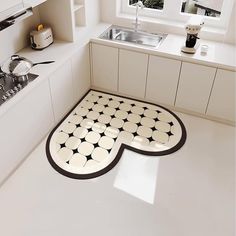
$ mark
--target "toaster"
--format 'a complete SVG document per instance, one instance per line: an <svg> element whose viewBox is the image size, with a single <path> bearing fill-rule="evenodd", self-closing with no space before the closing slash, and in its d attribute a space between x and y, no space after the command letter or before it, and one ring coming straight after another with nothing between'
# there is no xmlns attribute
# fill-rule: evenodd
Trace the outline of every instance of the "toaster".
<svg viewBox="0 0 236 236"><path fill-rule="evenodd" d="M49 46L53 43L53 36L52 31L50 27L44 27L42 24L37 27L37 30L34 30L30 32L30 40L32 49L39 50L41 50Z"/></svg>

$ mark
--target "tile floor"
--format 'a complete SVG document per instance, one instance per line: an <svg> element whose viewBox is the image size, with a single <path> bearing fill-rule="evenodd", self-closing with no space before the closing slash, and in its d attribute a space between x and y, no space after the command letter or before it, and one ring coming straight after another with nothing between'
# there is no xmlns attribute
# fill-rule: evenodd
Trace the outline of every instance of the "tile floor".
<svg viewBox="0 0 236 236"><path fill-rule="evenodd" d="M121 144L125 144L137 149L137 153L141 150L156 156L161 155L166 155L181 148L186 138L186 133L185 128L181 121L176 115L161 107L117 96L91 90L71 113L53 132L49 138L48 149L49 147L48 157L55 168L64 170L66 175L78 178L86 178L85 174L92 174L89 178L98 176L105 173L100 171L109 166L109 171L113 166L113 161L121 155L120 151ZM77 174L72 176L70 173Z"/></svg>
<svg viewBox="0 0 236 236"><path fill-rule="evenodd" d="M0 235L9 236L63 236L67 235L106 236L215 236L235 236L235 128L229 126L183 114L177 113L185 125L188 132L188 137L184 146L175 153L161 157L154 157L137 154L129 150L125 150L118 164L106 174L95 179L85 180L80 180L68 178L60 174L49 165L45 152L46 139L44 140L0 189Z"/></svg>

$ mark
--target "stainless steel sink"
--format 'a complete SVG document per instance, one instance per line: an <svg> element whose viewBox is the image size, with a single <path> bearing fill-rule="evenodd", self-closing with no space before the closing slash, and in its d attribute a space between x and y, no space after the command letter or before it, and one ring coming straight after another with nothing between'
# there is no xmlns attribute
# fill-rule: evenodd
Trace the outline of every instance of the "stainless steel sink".
<svg viewBox="0 0 236 236"><path fill-rule="evenodd" d="M167 34L152 34L140 31L135 31L131 29L128 29L115 26L111 26L110 28L103 33L100 37L102 39L110 40L115 41L119 41L131 43L150 47L158 47L163 41L166 38Z"/></svg>

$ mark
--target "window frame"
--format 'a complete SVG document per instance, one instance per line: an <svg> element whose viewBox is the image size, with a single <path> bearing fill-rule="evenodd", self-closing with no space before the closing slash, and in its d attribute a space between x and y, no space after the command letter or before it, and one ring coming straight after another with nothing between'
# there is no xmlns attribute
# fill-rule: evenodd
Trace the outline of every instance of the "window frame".
<svg viewBox="0 0 236 236"><path fill-rule="evenodd" d="M162 10L147 8L140 10L139 15L142 17L146 17L150 18L163 20L169 22L176 22L179 24L185 24L192 16L196 16L196 14L192 14L186 13L181 12L182 2L182 0L164 0L164 5ZM220 17L216 17L202 16L206 27L211 27L226 30L229 22L235 0L224 0ZM128 15L134 15L135 13L135 7L129 5L129 0L116 0L120 2L120 13Z"/></svg>

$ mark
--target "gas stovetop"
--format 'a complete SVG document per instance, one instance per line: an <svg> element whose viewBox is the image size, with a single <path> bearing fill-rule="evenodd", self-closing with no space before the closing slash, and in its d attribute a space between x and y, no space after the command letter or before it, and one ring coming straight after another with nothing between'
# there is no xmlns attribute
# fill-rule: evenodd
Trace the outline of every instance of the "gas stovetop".
<svg viewBox="0 0 236 236"><path fill-rule="evenodd" d="M13 96L25 87L31 82L38 77L38 75L29 73L27 76L28 77L27 82L21 83L16 82L16 80L13 76L7 75L3 73L0 73L0 105L12 98Z"/></svg>

